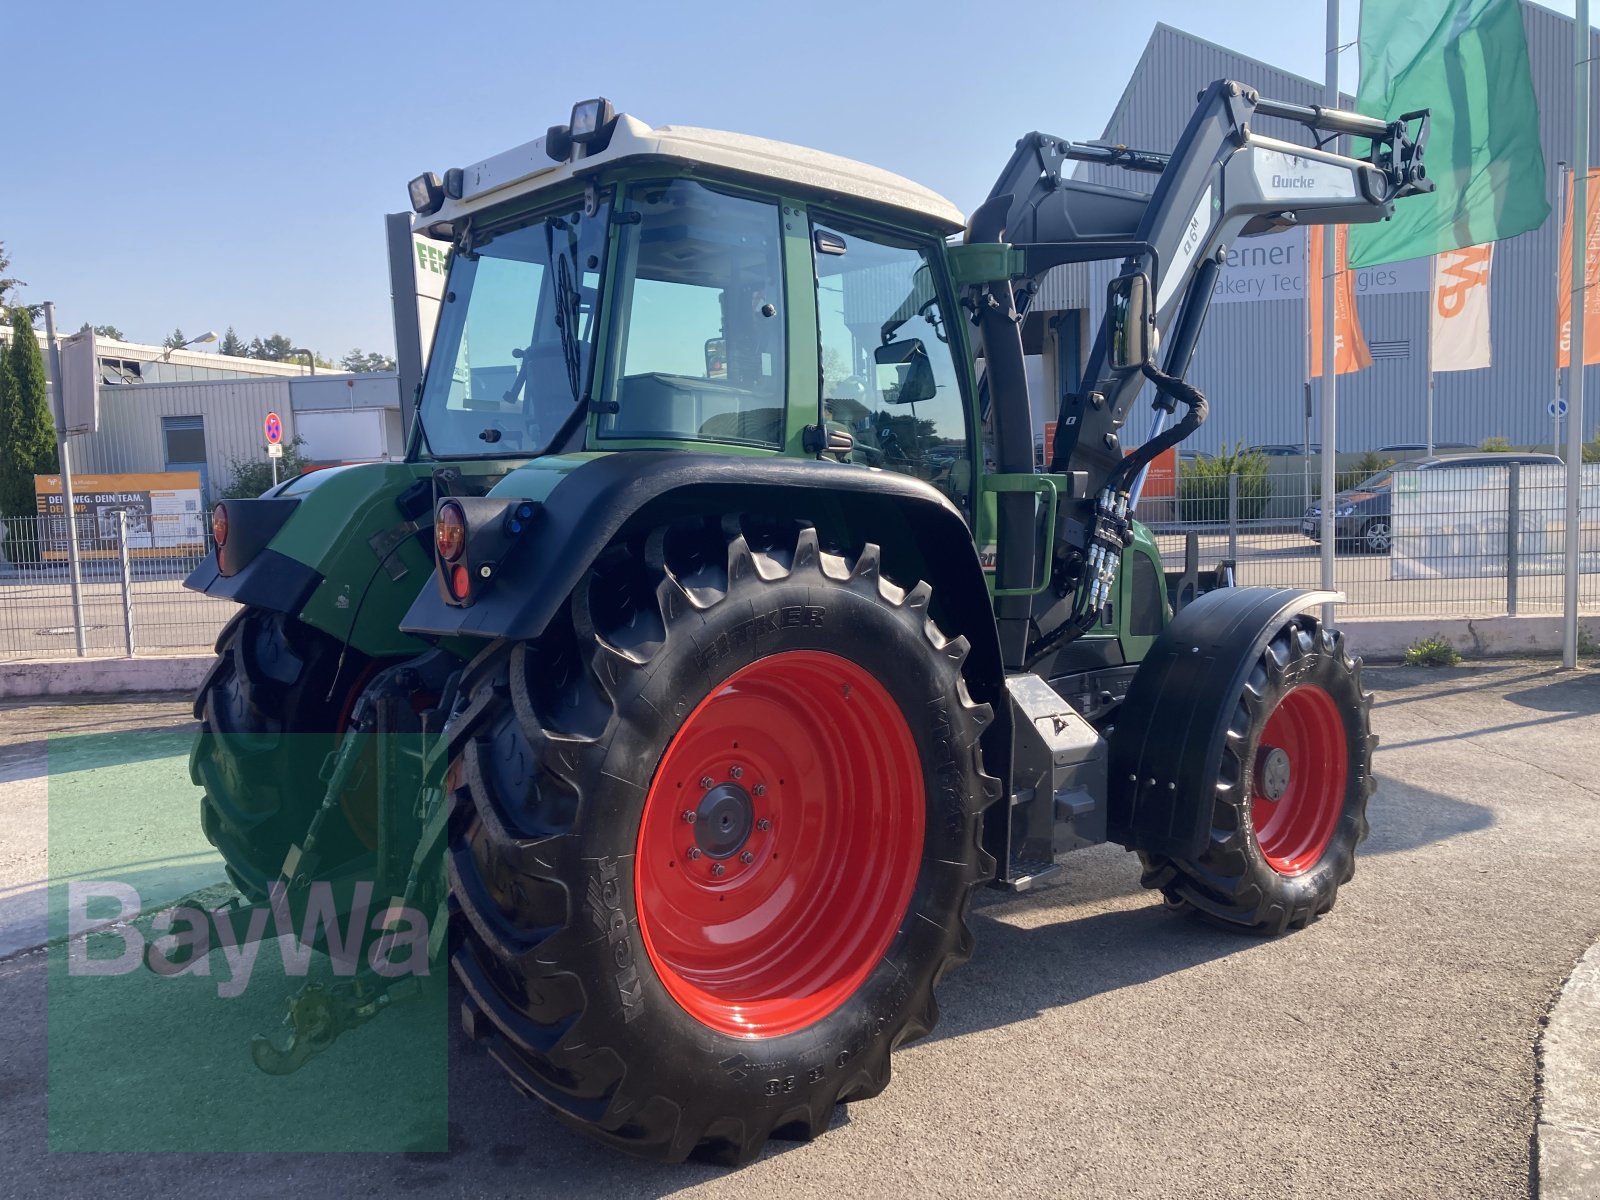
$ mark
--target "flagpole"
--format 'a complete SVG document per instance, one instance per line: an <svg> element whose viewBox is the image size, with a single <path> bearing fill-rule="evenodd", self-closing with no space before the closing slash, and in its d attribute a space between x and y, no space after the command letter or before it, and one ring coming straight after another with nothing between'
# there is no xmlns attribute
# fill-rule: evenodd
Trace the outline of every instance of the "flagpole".
<svg viewBox="0 0 1600 1200"><path fill-rule="evenodd" d="M1556 255L1555 274L1557 293L1557 349L1552 407L1552 434L1551 453L1560 454L1561 415L1560 408L1563 390L1563 377L1559 359L1559 349L1561 285L1560 276L1562 264L1561 242L1567 210L1566 192L1568 180L1569 165L1563 160L1557 163L1556 222Z"/></svg>
<svg viewBox="0 0 1600 1200"><path fill-rule="evenodd" d="M1563 626L1563 667L1576 669L1580 567L1580 497L1584 424L1585 324L1587 273L1588 215L1587 201L1589 157L1589 78L1591 70L1589 0L1577 0L1575 19L1575 77L1574 118L1572 282L1570 361L1568 380L1567 448L1565 502L1565 566Z"/></svg>
<svg viewBox="0 0 1600 1200"><path fill-rule="evenodd" d="M1426 396L1426 455L1431 457L1434 453L1435 437L1435 375L1433 353L1433 323L1437 318L1432 310L1437 301L1438 289L1437 277L1439 257L1437 253L1430 257L1429 326L1426 342L1427 389Z"/></svg>
<svg viewBox="0 0 1600 1200"><path fill-rule="evenodd" d="M1321 497L1321 588L1325 591L1335 591L1335 548L1336 364L1335 290L1337 267L1337 244L1336 227L1329 227L1323 238L1322 387L1320 483ZM1340 108L1338 84L1339 0L1326 0L1326 80L1324 105L1332 111ZM1322 605L1322 622L1325 627L1333 626L1335 618L1332 602Z"/></svg>

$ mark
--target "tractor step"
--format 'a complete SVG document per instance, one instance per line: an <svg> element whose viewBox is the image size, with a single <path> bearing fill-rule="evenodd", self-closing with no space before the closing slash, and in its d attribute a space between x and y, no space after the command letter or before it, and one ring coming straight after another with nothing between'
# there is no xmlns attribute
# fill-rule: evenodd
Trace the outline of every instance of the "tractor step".
<svg viewBox="0 0 1600 1200"><path fill-rule="evenodd" d="M1013 858L1009 862L1004 876L996 880L994 886L1001 890L1017 893L1028 891L1062 871L1062 865L1052 860L1028 860Z"/></svg>

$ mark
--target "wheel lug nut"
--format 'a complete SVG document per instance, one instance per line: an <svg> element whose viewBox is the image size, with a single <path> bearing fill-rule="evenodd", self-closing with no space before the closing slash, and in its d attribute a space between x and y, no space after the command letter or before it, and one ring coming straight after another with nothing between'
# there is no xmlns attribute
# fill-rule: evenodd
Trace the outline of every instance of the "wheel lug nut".
<svg viewBox="0 0 1600 1200"><path fill-rule="evenodd" d="M743 773L742 767L738 766L733 766L730 770L730 777L736 780L742 777Z"/></svg>
<svg viewBox="0 0 1600 1200"><path fill-rule="evenodd" d="M685 810L682 814L682 820L686 823L693 824L697 819L697 813L693 810Z"/></svg>
<svg viewBox="0 0 1600 1200"><path fill-rule="evenodd" d="M765 795L767 790L765 784L757 784L753 789L753 795L757 797L761 797Z"/></svg>
<svg viewBox="0 0 1600 1200"><path fill-rule="evenodd" d="M752 852L747 850L740 853L740 859L742 863L748 864L753 862L754 856Z"/></svg>
<svg viewBox="0 0 1600 1200"><path fill-rule="evenodd" d="M708 790L714 786L714 780L709 776L703 776L700 781L700 788Z"/></svg>
<svg viewBox="0 0 1600 1200"><path fill-rule="evenodd" d="M702 851L697 847L692 847L687 850L686 855L690 860L698 860L702 855Z"/></svg>
<svg viewBox="0 0 1600 1200"><path fill-rule="evenodd" d="M766 818L762 818L757 821L757 828L762 831L768 831L771 827L771 821Z"/></svg>
<svg viewBox="0 0 1600 1200"><path fill-rule="evenodd" d="M724 865L720 862L713 865L711 871L712 875L719 877L723 875L726 869Z"/></svg>

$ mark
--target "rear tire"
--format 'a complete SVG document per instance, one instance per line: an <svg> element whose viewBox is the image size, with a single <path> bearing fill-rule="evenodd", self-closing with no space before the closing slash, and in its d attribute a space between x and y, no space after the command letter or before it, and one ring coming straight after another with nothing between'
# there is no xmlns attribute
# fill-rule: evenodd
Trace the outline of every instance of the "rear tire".
<svg viewBox="0 0 1600 1200"><path fill-rule="evenodd" d="M1186 909L1224 925L1272 935L1305 925L1333 907L1339 888L1353 877L1356 847L1369 833L1365 810L1373 787L1368 717L1373 696L1361 688L1360 665L1347 654L1341 633L1325 631L1314 617L1301 615L1288 622L1270 639L1237 695L1217 699L1234 713L1207 777L1192 781L1196 797L1215 796L1201 854L1189 859L1141 853L1144 886L1161 891L1169 907Z"/></svg>
<svg viewBox="0 0 1600 1200"><path fill-rule="evenodd" d="M542 638L490 648L466 671L462 706L448 731L454 781L448 876L459 914L452 927L453 965L468 997L462 1014L469 1036L485 1038L518 1087L572 1126L627 1152L670 1161L693 1155L731 1164L752 1159L772 1135L809 1139L827 1128L836 1102L876 1095L888 1083L892 1049L933 1029L935 982L972 952L965 916L973 889L994 871L980 844L981 814L1000 789L983 770L978 742L993 713L970 700L962 676L966 639L946 639L928 617L929 587L903 590L879 576L877 547L866 544L852 558L820 551L814 530L744 519L680 522L603 554Z"/></svg>
<svg viewBox="0 0 1600 1200"><path fill-rule="evenodd" d="M335 748L340 727L377 662L351 649L339 670L341 642L285 614L246 607L223 629L216 644L218 659L198 691L193 708L202 730L190 754L190 777L203 791L201 810L203 831L225 860L229 878L246 897L260 899L278 874L290 847L302 839L326 791L318 775L326 754ZM341 810L328 818L319 846L323 872L352 857L365 848Z"/></svg>

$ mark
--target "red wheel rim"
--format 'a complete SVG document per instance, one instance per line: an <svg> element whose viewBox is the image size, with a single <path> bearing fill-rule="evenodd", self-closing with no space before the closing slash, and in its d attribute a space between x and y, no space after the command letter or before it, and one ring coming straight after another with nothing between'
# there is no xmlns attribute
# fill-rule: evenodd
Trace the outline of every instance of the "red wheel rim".
<svg viewBox="0 0 1600 1200"><path fill-rule="evenodd" d="M900 707L871 674L844 658L816 650L775 654L738 670L690 713L662 758L646 796L637 844L635 882L640 932L652 964L674 1001L703 1024L734 1036L771 1037L799 1030L827 1016L857 990L885 954L905 914L918 874L924 841L925 799L920 757Z"/></svg>
<svg viewBox="0 0 1600 1200"><path fill-rule="evenodd" d="M1348 756L1345 726L1330 693L1315 685L1301 685L1284 694L1272 712L1262 736L1252 774L1252 821L1257 841L1269 865L1282 875L1299 875L1318 863L1332 838L1343 809L1348 779Z"/></svg>

